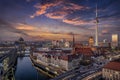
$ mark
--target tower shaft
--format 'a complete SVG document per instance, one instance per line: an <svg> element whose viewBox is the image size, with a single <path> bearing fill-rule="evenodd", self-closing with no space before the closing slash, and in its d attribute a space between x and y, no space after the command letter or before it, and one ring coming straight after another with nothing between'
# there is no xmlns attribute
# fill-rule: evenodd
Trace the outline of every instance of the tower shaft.
<svg viewBox="0 0 120 80"><path fill-rule="evenodd" d="M95 46L98 46L98 22L99 24L98 18L97 7L97 3L96 5L96 23L95 36Z"/></svg>
<svg viewBox="0 0 120 80"><path fill-rule="evenodd" d="M96 28L95 39L95 46L98 46L98 22L96 22Z"/></svg>

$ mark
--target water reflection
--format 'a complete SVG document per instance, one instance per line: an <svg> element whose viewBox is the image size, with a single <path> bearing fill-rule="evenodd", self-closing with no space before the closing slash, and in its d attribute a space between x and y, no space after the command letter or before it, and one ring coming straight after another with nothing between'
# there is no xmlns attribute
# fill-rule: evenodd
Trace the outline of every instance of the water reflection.
<svg viewBox="0 0 120 80"><path fill-rule="evenodd" d="M29 57L18 57L17 62L17 64L15 74L15 80L49 80L49 77L43 74L38 72L34 67L32 64L32 63Z"/></svg>

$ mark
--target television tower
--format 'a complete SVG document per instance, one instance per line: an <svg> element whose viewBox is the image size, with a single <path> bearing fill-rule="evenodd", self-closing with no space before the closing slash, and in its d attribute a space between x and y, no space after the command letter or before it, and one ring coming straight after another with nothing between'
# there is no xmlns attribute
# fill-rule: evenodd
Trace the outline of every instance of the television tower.
<svg viewBox="0 0 120 80"><path fill-rule="evenodd" d="M97 4L96 5L96 24L95 37L95 46L98 46L98 23L99 23L98 19L98 15Z"/></svg>

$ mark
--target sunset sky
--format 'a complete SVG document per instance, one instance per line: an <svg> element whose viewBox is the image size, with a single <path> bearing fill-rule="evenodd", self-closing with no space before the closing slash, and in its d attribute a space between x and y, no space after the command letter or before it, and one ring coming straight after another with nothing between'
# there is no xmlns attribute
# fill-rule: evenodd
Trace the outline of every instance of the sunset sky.
<svg viewBox="0 0 120 80"><path fill-rule="evenodd" d="M86 41L91 36L95 37L95 13L96 3L98 4L98 8L99 26L99 41L101 41L104 39L111 40L111 34L116 34L114 33L120 34L120 0L0 0L0 40L16 40L20 37L22 37L26 40L58 40L64 38L68 40L71 40L72 36L71 38L72 33L74 33L77 41Z"/></svg>

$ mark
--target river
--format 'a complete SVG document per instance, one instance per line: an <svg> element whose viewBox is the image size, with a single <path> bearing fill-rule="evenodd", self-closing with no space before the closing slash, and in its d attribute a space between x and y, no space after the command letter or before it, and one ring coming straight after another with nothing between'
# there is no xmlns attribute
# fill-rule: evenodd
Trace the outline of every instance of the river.
<svg viewBox="0 0 120 80"><path fill-rule="evenodd" d="M15 80L49 80L50 78L42 73L38 72L32 64L30 57L18 57L17 62L15 74Z"/></svg>

